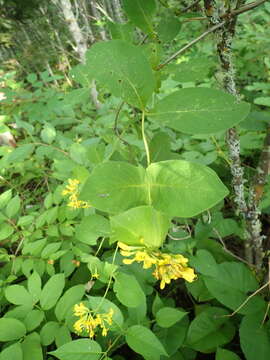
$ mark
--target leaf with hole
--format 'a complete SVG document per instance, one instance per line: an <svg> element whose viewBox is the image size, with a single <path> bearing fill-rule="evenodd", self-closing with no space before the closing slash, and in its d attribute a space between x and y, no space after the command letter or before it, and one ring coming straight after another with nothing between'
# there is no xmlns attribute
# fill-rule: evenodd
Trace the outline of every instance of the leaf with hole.
<svg viewBox="0 0 270 360"><path fill-rule="evenodd" d="M93 45L90 50L87 51L86 55L88 67L88 71L93 73L93 77L101 84L107 88L115 96L120 97L126 102L141 109L144 109L155 88L155 82L151 67L142 50L139 48L127 42L120 40L113 40L105 42L99 42Z"/></svg>

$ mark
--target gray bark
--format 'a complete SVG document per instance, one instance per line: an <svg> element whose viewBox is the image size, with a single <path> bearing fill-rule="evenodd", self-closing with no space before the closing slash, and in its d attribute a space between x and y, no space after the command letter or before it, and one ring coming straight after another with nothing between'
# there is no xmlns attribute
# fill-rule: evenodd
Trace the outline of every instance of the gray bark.
<svg viewBox="0 0 270 360"><path fill-rule="evenodd" d="M76 51L78 54L81 62L84 63L85 61L85 55L87 48L87 41L82 32L75 16L73 12L72 7L70 0L59 0L63 14L71 35L76 45Z"/></svg>

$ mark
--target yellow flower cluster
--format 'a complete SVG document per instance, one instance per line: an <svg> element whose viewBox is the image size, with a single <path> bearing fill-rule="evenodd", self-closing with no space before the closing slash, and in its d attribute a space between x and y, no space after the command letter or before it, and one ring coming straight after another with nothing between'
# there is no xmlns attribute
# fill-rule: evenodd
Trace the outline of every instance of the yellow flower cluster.
<svg viewBox="0 0 270 360"><path fill-rule="evenodd" d="M102 336L106 336L108 332L107 326L112 324L112 319L114 312L111 308L108 313L99 314L95 314L90 310L82 303L74 305L74 315L80 318L74 324L74 329L79 335L82 331L86 331L89 335L90 338L93 338L97 329L98 328L102 329Z"/></svg>
<svg viewBox="0 0 270 360"><path fill-rule="evenodd" d="M164 289L165 285L170 283L172 279L173 280L180 278L182 278L189 282L193 282L196 278L196 275L193 268L187 267L188 259L183 256L179 254L170 254L164 253L157 251L152 251L146 248L133 246L129 246L123 243L118 242L118 246L121 248L120 252L122 256L128 257L133 256L133 258L123 260L123 263L128 264L135 262L143 262L143 268L146 269L151 268L153 265L155 268L153 275L156 279L160 280L160 288Z"/></svg>
<svg viewBox="0 0 270 360"><path fill-rule="evenodd" d="M68 184L62 192L63 197L64 196L69 195L69 201L68 206L75 209L84 208L88 208L91 206L85 201L79 200L78 197L79 192L78 187L78 186L80 182L78 179L68 179Z"/></svg>

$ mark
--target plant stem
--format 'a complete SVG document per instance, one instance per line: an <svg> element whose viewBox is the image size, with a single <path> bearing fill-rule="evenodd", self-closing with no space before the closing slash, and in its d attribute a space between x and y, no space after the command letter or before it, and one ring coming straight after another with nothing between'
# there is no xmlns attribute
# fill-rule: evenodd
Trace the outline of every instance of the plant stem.
<svg viewBox="0 0 270 360"><path fill-rule="evenodd" d="M143 111L142 114L142 125L141 123L142 136L144 144L146 154L147 162L147 166L149 166L151 162L150 159L150 153L148 144L145 133L145 111Z"/></svg>

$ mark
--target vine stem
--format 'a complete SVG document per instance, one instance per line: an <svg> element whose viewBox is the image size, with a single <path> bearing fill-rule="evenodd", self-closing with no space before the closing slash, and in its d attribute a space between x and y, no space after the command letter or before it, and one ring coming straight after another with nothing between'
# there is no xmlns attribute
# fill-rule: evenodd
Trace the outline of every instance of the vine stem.
<svg viewBox="0 0 270 360"><path fill-rule="evenodd" d="M151 162L150 157L150 153L148 144L145 133L145 111L143 111L142 114L142 125L141 123L142 136L144 144L147 160L147 166L149 166Z"/></svg>

